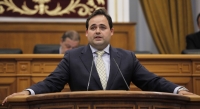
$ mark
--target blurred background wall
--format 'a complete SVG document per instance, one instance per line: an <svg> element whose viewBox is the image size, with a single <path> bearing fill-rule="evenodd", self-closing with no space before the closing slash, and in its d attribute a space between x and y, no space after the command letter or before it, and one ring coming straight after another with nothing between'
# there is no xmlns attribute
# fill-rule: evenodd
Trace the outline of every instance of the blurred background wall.
<svg viewBox="0 0 200 109"><path fill-rule="evenodd" d="M151 52L156 54L159 53L157 48L153 40L144 15L143 11L141 7L140 0L105 0L106 1L107 4L107 8L109 13L112 17L113 18L113 22L135 22L136 24L136 38L135 40L136 50L141 51L151 51ZM1 13L0 16L0 22L85 22L85 18L75 18L77 19L71 18L46 18L41 18L33 17L35 18L27 17L11 17L1 16ZM199 30L197 26L196 19L197 16L200 11L200 0L189 0L187 1L191 1L192 5L193 20L195 31L199 31ZM103 2L104 0L94 0L93 1L98 2ZM2 11L2 7L0 7L0 11ZM90 3L93 0L88 0ZM77 0L71 0L75 2ZM6 1L8 0L3 0ZM88 2L85 0L84 1Z"/></svg>

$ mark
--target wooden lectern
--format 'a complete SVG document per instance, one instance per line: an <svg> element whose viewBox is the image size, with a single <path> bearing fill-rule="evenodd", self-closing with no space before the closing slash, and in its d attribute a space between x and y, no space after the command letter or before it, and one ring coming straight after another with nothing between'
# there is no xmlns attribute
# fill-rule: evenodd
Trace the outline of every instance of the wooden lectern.
<svg viewBox="0 0 200 109"><path fill-rule="evenodd" d="M40 94L32 96L33 95L27 96L16 96L12 98L9 98L7 103L8 109L200 109L200 96L196 95L185 96L169 93L156 92L136 91L80 91L78 92L64 92L56 93Z"/></svg>

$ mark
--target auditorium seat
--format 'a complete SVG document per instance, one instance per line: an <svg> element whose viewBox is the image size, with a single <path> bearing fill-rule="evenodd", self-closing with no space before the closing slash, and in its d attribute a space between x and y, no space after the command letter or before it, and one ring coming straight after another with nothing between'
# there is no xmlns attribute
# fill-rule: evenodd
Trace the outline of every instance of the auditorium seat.
<svg viewBox="0 0 200 109"><path fill-rule="evenodd" d="M200 54L200 49L186 49L182 51L182 54Z"/></svg>
<svg viewBox="0 0 200 109"><path fill-rule="evenodd" d="M21 49L15 48L0 48L0 54L22 54L23 53Z"/></svg>
<svg viewBox="0 0 200 109"><path fill-rule="evenodd" d="M33 53L36 54L57 54L52 52L55 50L58 50L60 46L59 44L38 44L34 46L34 48Z"/></svg>
<svg viewBox="0 0 200 109"><path fill-rule="evenodd" d="M152 52L148 51L132 51L136 54L152 54Z"/></svg>

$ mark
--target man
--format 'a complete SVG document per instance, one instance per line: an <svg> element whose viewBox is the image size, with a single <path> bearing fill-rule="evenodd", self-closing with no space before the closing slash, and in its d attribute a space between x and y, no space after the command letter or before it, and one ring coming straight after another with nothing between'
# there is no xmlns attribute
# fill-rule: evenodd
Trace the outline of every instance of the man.
<svg viewBox="0 0 200 109"><path fill-rule="evenodd" d="M200 31L192 34L187 35L186 38L186 42L187 44L186 49L200 49ZM200 30L200 12L197 17L197 23Z"/></svg>
<svg viewBox="0 0 200 109"><path fill-rule="evenodd" d="M34 53L43 53L48 54L46 53L50 54L48 53L53 54L63 54L68 50L70 50L78 47L79 45L80 39L80 35L78 34L79 33L73 30L68 30L70 31L65 32L61 38L60 42L60 46L59 47L55 46L52 47L52 45L45 44L43 45L44 44L35 47L34 49Z"/></svg>
<svg viewBox="0 0 200 109"><path fill-rule="evenodd" d="M114 30L111 17L108 15L104 9L98 9L91 15L89 17L86 22L86 37L88 38L89 44L86 46L81 47L67 51L64 57L59 64L55 70L44 80L40 82L21 92L15 93L5 98L2 104L6 102L7 98L12 97L16 95L27 95L32 94L30 95L45 93L56 92L60 92L64 87L67 82L70 87L71 91L99 90L129 90L129 86L132 81L136 86L145 91L154 91L175 93L184 95L193 93L188 92L186 88L177 85L168 81L163 78L159 77L154 74L150 72L141 65L133 52L117 48L111 47L110 42L111 37L114 33Z"/></svg>
<svg viewBox="0 0 200 109"><path fill-rule="evenodd" d="M75 31L74 30L70 30L70 31L65 32L61 38L60 44L60 48L56 50L53 50L52 53L64 54L66 51L71 49L76 48L79 46L80 38L79 34Z"/></svg>

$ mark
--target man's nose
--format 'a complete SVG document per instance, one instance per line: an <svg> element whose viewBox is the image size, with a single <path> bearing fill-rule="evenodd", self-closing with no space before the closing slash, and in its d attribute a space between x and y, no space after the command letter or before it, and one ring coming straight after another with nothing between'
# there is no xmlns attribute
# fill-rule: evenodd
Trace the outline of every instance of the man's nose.
<svg viewBox="0 0 200 109"><path fill-rule="evenodd" d="M100 33L100 28L97 28L96 31L96 33Z"/></svg>

